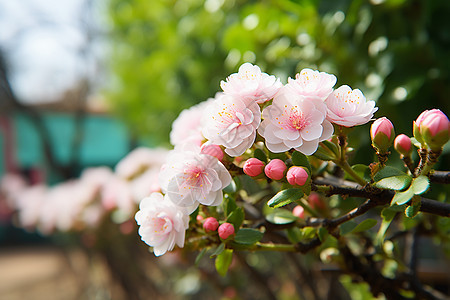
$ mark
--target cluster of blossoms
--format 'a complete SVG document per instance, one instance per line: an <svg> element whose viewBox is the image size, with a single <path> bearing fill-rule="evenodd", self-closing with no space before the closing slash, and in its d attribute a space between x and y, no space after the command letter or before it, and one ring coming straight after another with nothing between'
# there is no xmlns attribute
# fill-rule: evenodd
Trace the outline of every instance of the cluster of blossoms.
<svg viewBox="0 0 450 300"><path fill-rule="evenodd" d="M64 182L50 187L43 183L36 183L31 185L19 174L5 174L0 183L0 196L6 198L9 208L17 213L18 222L22 227L32 230L36 228L43 234L49 234L56 230L60 231L81 230L88 228L95 228L106 214L113 212L117 221L121 223L131 219L135 212L137 205L142 198L153 192L159 191L158 175L162 163L165 159L168 151L164 149L137 148L121 160L116 166L114 171L107 167L98 167L85 169L79 178Z"/></svg>
<svg viewBox="0 0 450 300"><path fill-rule="evenodd" d="M159 178L162 193L153 194L143 200L136 218L142 240L152 247L157 256L173 249L175 244L183 248L185 232L188 227L187 216L200 205L217 206L221 204L223 199L223 189L231 183L231 176L224 164L239 163L238 157L254 146L258 134L264 139L267 149L275 154L293 149L307 155L315 154L320 142L330 139L334 131L333 124L345 127L351 127L367 123L377 110L374 101L367 101L360 90L354 90L345 85L333 90L337 80L334 75L305 68L284 86L277 77L262 72L258 66L245 62L236 73L232 74L220 84L223 91L208 100L182 112L173 124L170 139L174 147L160 171ZM268 178L279 181L286 176L288 182L295 186L303 186L311 176L303 167L291 167L288 171L286 165L280 160L271 160L267 165L255 159L247 161L243 171L250 176L258 176L263 170Z"/></svg>

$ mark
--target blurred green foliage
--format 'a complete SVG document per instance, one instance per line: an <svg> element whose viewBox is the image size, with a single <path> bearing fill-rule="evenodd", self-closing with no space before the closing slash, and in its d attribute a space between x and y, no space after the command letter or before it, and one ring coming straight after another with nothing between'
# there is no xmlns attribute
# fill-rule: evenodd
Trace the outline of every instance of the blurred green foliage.
<svg viewBox="0 0 450 300"><path fill-rule="evenodd" d="M112 55L110 61L116 82L108 92L116 112L126 121L137 137L150 137L155 143L167 142L171 123L181 110L213 96L220 88L220 81L233 72L244 62L251 62L259 65L263 71L279 76L285 82L303 68L308 67L336 74L339 86L345 84L361 89L368 99L376 100L380 109L376 117L387 116L395 124L396 132L411 135L411 123L423 109L438 108L449 114L450 73L450 0L380 0L362 1L276 0L254 1L232 0L109 0L109 16L112 28ZM367 129L361 134L362 146L369 144Z"/></svg>

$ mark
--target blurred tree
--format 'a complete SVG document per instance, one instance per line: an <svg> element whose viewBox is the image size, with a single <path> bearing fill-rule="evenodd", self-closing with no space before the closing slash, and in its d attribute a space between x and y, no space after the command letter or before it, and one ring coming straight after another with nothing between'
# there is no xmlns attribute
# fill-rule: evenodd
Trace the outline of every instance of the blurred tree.
<svg viewBox="0 0 450 300"><path fill-rule="evenodd" d="M450 12L450 1L428 0L316 1L270 0L266 1L215 0L157 0L151 1L129 0L109 0L109 15L112 27L112 41L111 64L115 79L108 92L110 98L120 116L127 121L137 136L150 137L158 142L167 142L171 122L181 110L213 96L219 89L220 80L237 69L242 62L257 63L266 72L278 75L285 81L303 68L308 67L334 73L339 79L338 85L345 84L361 89L368 98L377 100L394 124L403 119L415 119L420 110L436 107L448 110L447 100L450 93L450 62L448 58L450 42L450 20L446 17ZM410 124L404 123L396 130L410 134Z"/></svg>

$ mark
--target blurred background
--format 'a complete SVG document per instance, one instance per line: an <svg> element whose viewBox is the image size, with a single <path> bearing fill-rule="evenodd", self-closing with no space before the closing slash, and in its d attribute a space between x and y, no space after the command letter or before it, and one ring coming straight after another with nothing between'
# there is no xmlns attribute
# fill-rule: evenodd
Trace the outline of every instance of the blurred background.
<svg viewBox="0 0 450 300"><path fill-rule="evenodd" d="M139 146L153 147L169 147L169 134L172 122L182 110L211 97L220 90L219 83L246 61L259 65L263 71L280 77L283 83L306 67L335 74L338 79L337 87L344 84L360 89L369 100L375 100L380 108L375 117L386 116L393 122L397 133L412 135L412 122L425 109L437 108L450 115L450 0L359 0L355 1L285 0L249 1L233 0L20 0L16 1L0 0L0 175L18 175L28 185L54 185L80 176L85 168L104 166L111 169L132 150ZM169 255L157 262L151 254L146 256L145 265L152 269L151 284L139 277L124 278L110 270L119 270L124 274L134 273L123 269L137 266L118 265L117 261L131 259L130 253L148 251L139 241L132 218L113 217L109 228L80 234L75 231L49 233L32 227L23 229L3 192L0 201L0 299L7 299L64 299L138 299L149 290L156 298L191 298L201 296L206 299L231 298L251 298L252 290L240 293L247 281L237 274L225 280L205 267L194 267L190 256ZM259 273L249 273L258 282L252 287L270 299L277 295L283 299L312 299L317 296L311 287L305 293L297 286L275 279L268 288L266 282L281 260L280 254L265 256L253 254L239 259L242 266L258 266ZM363 150L370 146L367 126L353 131L351 138L355 148L354 163L366 163L374 159ZM92 250L99 232L105 233L103 246L97 253ZM448 146L440 160L440 166L449 169ZM19 179L10 181L5 190L22 187ZM308 261L306 257L299 269L306 272L297 276L307 277ZM352 287L351 281L342 278L339 286ZM131 239L138 249L121 247ZM328 286L331 292L337 281L331 281ZM368 288L361 287L362 296Z"/></svg>

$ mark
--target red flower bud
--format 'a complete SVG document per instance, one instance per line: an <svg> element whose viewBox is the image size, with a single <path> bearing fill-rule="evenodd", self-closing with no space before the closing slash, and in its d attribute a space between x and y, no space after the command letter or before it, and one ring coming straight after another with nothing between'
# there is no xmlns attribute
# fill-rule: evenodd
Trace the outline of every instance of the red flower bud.
<svg viewBox="0 0 450 300"><path fill-rule="evenodd" d="M384 117L378 119L371 125L370 134L372 141L373 146L381 153L387 152L388 148L392 145L395 135L394 129L393 125L390 120Z"/></svg>
<svg viewBox="0 0 450 300"><path fill-rule="evenodd" d="M265 173L267 177L272 179L275 180L279 180L283 178L287 168L286 164L281 160L279 159L272 159L266 166L264 170Z"/></svg>
<svg viewBox="0 0 450 300"><path fill-rule="evenodd" d="M224 240L235 233L235 230L233 225L229 223L223 223L223 224L219 226L218 231L219 237Z"/></svg>
<svg viewBox="0 0 450 300"><path fill-rule="evenodd" d="M248 175L249 176L254 177L260 175L263 171L265 164L265 163L256 158L251 158L247 160L244 165L243 168L244 173Z"/></svg>
<svg viewBox="0 0 450 300"><path fill-rule="evenodd" d="M216 231L219 226L218 220L213 217L208 217L207 219L206 217L204 224L203 222L203 227L206 232Z"/></svg>
<svg viewBox="0 0 450 300"><path fill-rule="evenodd" d="M303 186L307 181L309 177L309 176L308 172L302 167L294 166L290 168L289 169L286 176L286 177L289 183L294 186Z"/></svg>
<svg viewBox="0 0 450 300"><path fill-rule="evenodd" d="M292 212L295 217L296 215L296 217L304 219L305 218L305 214L304 209L302 206L298 205L293 209L293 211Z"/></svg>
<svg viewBox="0 0 450 300"><path fill-rule="evenodd" d="M401 134L397 136L394 141L394 147L397 152L405 156L410 154L412 150L412 146L411 139L407 136L405 134Z"/></svg>

